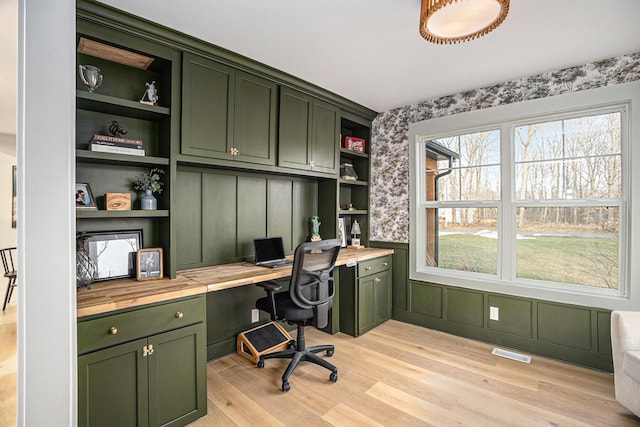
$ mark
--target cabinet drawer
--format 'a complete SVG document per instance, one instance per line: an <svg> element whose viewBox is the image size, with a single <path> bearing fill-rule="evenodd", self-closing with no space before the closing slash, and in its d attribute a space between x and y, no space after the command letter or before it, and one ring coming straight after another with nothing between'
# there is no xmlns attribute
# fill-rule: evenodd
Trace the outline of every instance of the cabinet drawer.
<svg viewBox="0 0 640 427"><path fill-rule="evenodd" d="M80 354L139 338L185 326L205 321L206 315L206 307L204 295L201 297L169 302L170 303L135 310L79 322L78 327L78 353Z"/></svg>
<svg viewBox="0 0 640 427"><path fill-rule="evenodd" d="M358 277L361 278L369 275L378 273L382 271L389 270L392 265L392 256L385 256L378 258L361 262L358 265Z"/></svg>

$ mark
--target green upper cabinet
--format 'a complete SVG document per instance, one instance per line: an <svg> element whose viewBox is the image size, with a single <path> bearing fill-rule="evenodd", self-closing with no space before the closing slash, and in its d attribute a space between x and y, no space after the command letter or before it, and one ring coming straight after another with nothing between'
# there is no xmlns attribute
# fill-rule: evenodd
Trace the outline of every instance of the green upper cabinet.
<svg viewBox="0 0 640 427"><path fill-rule="evenodd" d="M338 169L339 127L340 113L338 108L311 96L287 87L281 87L280 96L280 103L278 159L278 165L282 167L320 172L335 175Z"/></svg>
<svg viewBox="0 0 640 427"><path fill-rule="evenodd" d="M181 150L182 154L225 160L233 160L264 165L275 165L276 124L277 102L277 85L269 80L232 68L213 60L186 52L183 57L182 128L182 137Z"/></svg>

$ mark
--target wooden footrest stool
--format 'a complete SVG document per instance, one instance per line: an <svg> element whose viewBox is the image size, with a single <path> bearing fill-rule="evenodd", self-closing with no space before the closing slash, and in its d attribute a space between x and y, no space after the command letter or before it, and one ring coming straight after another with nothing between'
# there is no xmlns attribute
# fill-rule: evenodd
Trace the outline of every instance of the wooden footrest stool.
<svg viewBox="0 0 640 427"><path fill-rule="evenodd" d="M278 323L274 322L270 322L237 334L237 353L255 364L257 364L261 355L287 349L289 344L293 340L289 333Z"/></svg>

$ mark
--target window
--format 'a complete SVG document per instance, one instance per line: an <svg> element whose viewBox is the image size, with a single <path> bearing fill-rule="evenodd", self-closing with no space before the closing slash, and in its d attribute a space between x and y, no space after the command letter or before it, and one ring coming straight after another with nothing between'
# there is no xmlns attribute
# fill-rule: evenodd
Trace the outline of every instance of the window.
<svg viewBox="0 0 640 427"><path fill-rule="evenodd" d="M609 102L598 102L598 97L573 94L431 120L411 125L411 212L410 277L415 279L534 297L554 298L562 302L595 304L603 298L627 298L629 283L628 259L633 250L630 234L630 169L631 101L611 92L624 93L609 88L599 91Z"/></svg>

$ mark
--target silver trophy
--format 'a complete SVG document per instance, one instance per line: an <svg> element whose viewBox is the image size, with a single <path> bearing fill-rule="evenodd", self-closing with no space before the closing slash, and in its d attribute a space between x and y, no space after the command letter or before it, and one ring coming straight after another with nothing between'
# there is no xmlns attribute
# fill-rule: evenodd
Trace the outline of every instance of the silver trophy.
<svg viewBox="0 0 640 427"><path fill-rule="evenodd" d="M103 79L103 74L99 68L91 65L79 65L79 73L83 83L87 86L90 93L93 93L95 89L99 87L102 83Z"/></svg>

